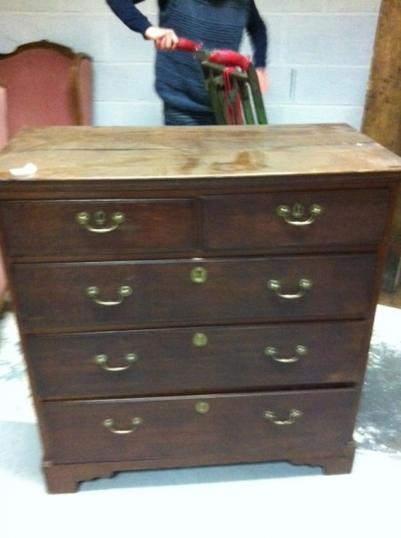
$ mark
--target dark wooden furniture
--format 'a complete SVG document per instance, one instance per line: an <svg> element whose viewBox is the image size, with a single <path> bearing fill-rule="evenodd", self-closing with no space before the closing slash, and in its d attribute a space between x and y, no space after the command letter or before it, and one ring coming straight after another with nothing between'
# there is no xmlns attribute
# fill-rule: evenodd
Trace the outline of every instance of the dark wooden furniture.
<svg viewBox="0 0 401 538"><path fill-rule="evenodd" d="M306 126L174 128L52 128L23 131L0 157L0 212L3 246L43 442L45 471L49 492L73 492L79 482L125 470L285 460L295 463L321 466L329 473L350 472L354 453L353 432L401 166L401 159L345 125ZM9 170L33 162L39 170L29 178L15 180Z"/></svg>

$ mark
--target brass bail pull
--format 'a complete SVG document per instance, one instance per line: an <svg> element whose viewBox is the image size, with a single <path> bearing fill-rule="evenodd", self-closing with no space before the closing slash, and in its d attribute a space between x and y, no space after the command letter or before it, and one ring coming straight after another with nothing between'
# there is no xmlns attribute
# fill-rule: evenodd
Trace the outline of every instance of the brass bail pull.
<svg viewBox="0 0 401 538"><path fill-rule="evenodd" d="M288 415L288 419L278 419L276 414L274 411L266 410L263 415L265 419L269 421L278 426L285 426L294 424L298 418L302 417L303 413L297 409L291 409Z"/></svg>
<svg viewBox="0 0 401 538"><path fill-rule="evenodd" d="M106 371L111 372L119 372L127 370L131 368L134 363L138 361L138 356L134 353L129 353L125 355L124 360L126 364L121 366L117 366L113 367L108 365L109 359L107 355L103 354L99 354L94 357L94 362L101 368Z"/></svg>
<svg viewBox="0 0 401 538"><path fill-rule="evenodd" d="M110 218L111 226L104 226L107 220L107 215L102 211L97 211L92 215L88 212L81 212L76 215L76 222L81 226L87 230L92 233L109 233L117 229L124 223L125 219L124 213L120 212L115 212L111 214Z"/></svg>
<svg viewBox="0 0 401 538"><path fill-rule="evenodd" d="M281 293L282 285L280 280L275 279L271 279L267 282L267 286L269 290L274 292L278 297L288 300L295 300L303 297L306 293L308 291L313 287L313 283L311 279L301 278L298 283L299 290L296 294Z"/></svg>
<svg viewBox="0 0 401 538"><path fill-rule="evenodd" d="M94 286L91 286L86 289L86 293L89 298L93 300L93 302L99 305L106 306L114 306L122 304L125 298L131 295L134 292L130 286L120 286L117 291L119 299L115 301L104 301L99 298L100 291L98 287Z"/></svg>
<svg viewBox="0 0 401 538"><path fill-rule="evenodd" d="M270 358L276 362L280 363L289 364L298 362L301 358L307 355L308 350L305 346L301 345L297 345L295 348L295 352L294 356L288 357L279 357L279 353L276 347L270 346L266 347L265 351L265 355Z"/></svg>
<svg viewBox="0 0 401 538"><path fill-rule="evenodd" d="M309 217L304 218L305 210L304 205L297 203L292 208L287 205L282 205L278 206L276 211L277 215L290 225L298 227L302 227L311 225L316 221L317 217L323 213L323 207L318 204L313 204L309 209Z"/></svg>
<svg viewBox="0 0 401 538"><path fill-rule="evenodd" d="M109 418L104 420L102 424L107 429L113 434L122 435L127 435L135 432L142 423L143 425L143 419L140 417L134 417L130 420L132 425L130 428L124 429L117 428L114 420Z"/></svg>

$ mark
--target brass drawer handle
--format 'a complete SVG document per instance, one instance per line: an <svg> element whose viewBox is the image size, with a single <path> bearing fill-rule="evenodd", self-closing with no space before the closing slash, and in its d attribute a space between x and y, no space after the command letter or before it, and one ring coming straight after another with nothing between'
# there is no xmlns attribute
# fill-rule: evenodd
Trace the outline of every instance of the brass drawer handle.
<svg viewBox="0 0 401 538"><path fill-rule="evenodd" d="M285 363L289 364L298 362L301 358L307 355L308 351L307 347L298 344L295 348L295 355L291 357L278 357L278 351L276 347L269 346L265 348L265 353L268 357L277 362L281 363Z"/></svg>
<svg viewBox="0 0 401 538"><path fill-rule="evenodd" d="M110 218L112 225L106 228L104 225L107 219L106 213L103 211L98 211L93 214L93 218L89 212L81 212L76 215L76 222L87 230L93 233L108 233L113 231L117 229L125 221L125 217L124 213L120 212L116 212L112 213ZM90 224L91 220L94 222L95 226Z"/></svg>
<svg viewBox="0 0 401 538"><path fill-rule="evenodd" d="M313 283L312 280L305 278L301 278L298 283L299 288L299 292L295 294L281 294L282 285L280 281L275 279L271 279L267 282L267 286L269 290L273 291L276 295L284 299L291 300L299 299L305 295L305 293L313 287Z"/></svg>
<svg viewBox="0 0 401 538"><path fill-rule="evenodd" d="M309 210L310 216L302 221L305 213L305 207L301 204L297 203L291 208L286 205L280 205L276 211L278 216L282 218L286 222L291 225L299 227L308 226L315 222L316 218L323 213L323 207L317 204L312 205Z"/></svg>
<svg viewBox="0 0 401 538"><path fill-rule="evenodd" d="M87 296L93 300L97 304L104 306L114 306L122 304L122 303L126 297L130 296L134 292L130 286L120 286L117 291L117 293L120 299L116 301L104 301L98 298L100 292L98 287L94 286L91 286L86 289Z"/></svg>
<svg viewBox="0 0 401 538"><path fill-rule="evenodd" d="M206 269L202 267L196 267L191 270L191 278L192 282L198 284L202 284L206 282L208 274Z"/></svg>
<svg viewBox="0 0 401 538"><path fill-rule="evenodd" d="M132 367L133 364L138 361L138 356L134 353L129 353L125 355L124 360L127 364L123 366L112 367L107 365L109 359L107 355L103 354L96 355L94 358L94 362L104 370L110 372L118 372L127 370Z"/></svg>
<svg viewBox="0 0 401 538"><path fill-rule="evenodd" d="M143 422L143 419L140 417L135 417L131 419L132 427L128 429L119 429L115 427L115 423L113 419L105 419L102 424L106 428L111 432L114 434L123 435L134 433Z"/></svg>
<svg viewBox="0 0 401 538"><path fill-rule="evenodd" d="M278 426L282 426L291 425L299 418L302 417L303 413L299 410L295 409L291 409L289 412L289 418L286 420L281 420L276 418L276 413L267 409L264 413L264 417L265 419L270 421L274 424Z"/></svg>
<svg viewBox="0 0 401 538"><path fill-rule="evenodd" d="M206 334L202 333L196 333L193 335L192 342L195 347L203 347L207 346L208 342L208 338Z"/></svg>

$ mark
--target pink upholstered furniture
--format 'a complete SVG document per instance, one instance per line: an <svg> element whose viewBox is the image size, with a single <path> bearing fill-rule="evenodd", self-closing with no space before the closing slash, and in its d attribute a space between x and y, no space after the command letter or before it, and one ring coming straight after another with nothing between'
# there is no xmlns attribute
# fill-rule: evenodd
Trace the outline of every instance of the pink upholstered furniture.
<svg viewBox="0 0 401 538"><path fill-rule="evenodd" d="M7 113L6 88L0 85L0 149L5 145L8 139Z"/></svg>
<svg viewBox="0 0 401 538"><path fill-rule="evenodd" d="M24 44L10 54L0 54L0 84L6 88L7 96L7 115L8 137L11 137L23 127L32 126L61 125L89 125L91 121L92 88L91 73L91 59L84 54L76 53L66 47L45 41Z"/></svg>
<svg viewBox="0 0 401 538"><path fill-rule="evenodd" d="M20 46L12 53L0 55L0 150L22 127L56 125L91 125L92 86L91 60L87 55L75 53L67 47L45 41L41 41ZM0 309L2 309L6 290L6 279L0 251Z"/></svg>

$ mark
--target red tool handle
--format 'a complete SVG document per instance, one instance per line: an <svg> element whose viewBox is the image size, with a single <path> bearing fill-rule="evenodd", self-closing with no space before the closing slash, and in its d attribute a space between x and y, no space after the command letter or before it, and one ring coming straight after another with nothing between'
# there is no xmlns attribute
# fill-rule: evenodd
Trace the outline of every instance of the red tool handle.
<svg viewBox="0 0 401 538"><path fill-rule="evenodd" d="M208 61L228 67L240 67L243 71L247 71L251 63L251 61L248 57L244 56L237 52L230 50L216 50L211 53L208 58Z"/></svg>
<svg viewBox="0 0 401 538"><path fill-rule="evenodd" d="M195 42L185 38L179 38L175 49L176 51L189 52L196 52L202 49L203 45L200 43Z"/></svg>
<svg viewBox="0 0 401 538"><path fill-rule="evenodd" d="M210 62L222 65L228 67L240 67L243 71L247 71L251 62L251 61L248 57L244 56L237 52L230 50L222 49L213 51L209 54L208 59ZM204 49L202 43L197 42L184 38L180 37L174 50L184 52L194 53Z"/></svg>

